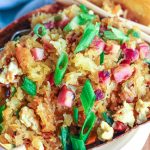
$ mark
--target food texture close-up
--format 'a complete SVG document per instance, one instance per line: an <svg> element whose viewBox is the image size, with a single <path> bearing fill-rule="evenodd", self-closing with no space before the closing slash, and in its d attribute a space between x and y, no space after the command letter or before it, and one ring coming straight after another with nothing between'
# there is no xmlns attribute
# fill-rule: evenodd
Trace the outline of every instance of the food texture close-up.
<svg viewBox="0 0 150 150"><path fill-rule="evenodd" d="M146 10L139 7L138 0L133 10L131 8L133 1L100 1L96 0L86 1L76 0L70 4L70 2L65 2L58 1L35 10L20 18L0 30L0 146L2 150L57 150L61 149L66 150L81 150L92 149L103 150L102 146L106 145L128 134L133 130L137 130L149 122L150 118L150 39L148 23L150 23L149 17L145 20L146 14L150 9L149 0L140 1L145 6ZM150 144L148 140L145 150L149 149ZM148 137L149 131L145 131L148 133L144 143ZM137 8L141 8L139 13Z"/></svg>

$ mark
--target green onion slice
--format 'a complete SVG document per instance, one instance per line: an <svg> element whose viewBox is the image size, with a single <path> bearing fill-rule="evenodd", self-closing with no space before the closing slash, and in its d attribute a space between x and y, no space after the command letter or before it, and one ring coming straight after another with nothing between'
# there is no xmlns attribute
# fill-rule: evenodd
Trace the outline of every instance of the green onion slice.
<svg viewBox="0 0 150 150"><path fill-rule="evenodd" d="M115 40L119 40L124 42L129 40L129 37L125 35L122 31L116 28L109 26L107 27L112 30L110 31L108 30L104 31L104 36L106 39Z"/></svg>
<svg viewBox="0 0 150 150"><path fill-rule="evenodd" d="M94 104L96 97L96 96L92 87L90 80L86 80L86 81L83 87L80 97L82 105L84 109L85 114L87 115L91 110Z"/></svg>
<svg viewBox="0 0 150 150"><path fill-rule="evenodd" d="M34 28L33 31L37 36L41 38L46 34L46 30L45 26L41 24L37 24Z"/></svg>
<svg viewBox="0 0 150 150"><path fill-rule="evenodd" d="M82 4L80 4L80 8L83 13L88 13L88 10L86 6Z"/></svg>
<svg viewBox="0 0 150 150"><path fill-rule="evenodd" d="M61 139L63 150L67 150L67 146L68 148L67 144L68 146L67 142L69 137L69 132L68 127L61 127L61 134L60 132Z"/></svg>
<svg viewBox="0 0 150 150"><path fill-rule="evenodd" d="M96 114L95 116L94 112L89 112L89 114L88 114L84 123L81 130L80 135L80 139L81 139L85 142L87 139L91 131L95 124L96 120Z"/></svg>
<svg viewBox="0 0 150 150"><path fill-rule="evenodd" d="M32 96L35 96L37 92L37 88L36 83L31 80L27 77L24 77L23 80L21 87L26 93Z"/></svg>
<svg viewBox="0 0 150 150"><path fill-rule="evenodd" d="M103 119L110 125L114 124L113 123L113 119L109 116L108 116L106 112L103 112L102 115Z"/></svg>
<svg viewBox="0 0 150 150"><path fill-rule="evenodd" d="M68 56L64 51L60 56L57 62L55 71L54 76L54 81L56 86L61 84L62 80L67 69L68 63Z"/></svg>
<svg viewBox="0 0 150 150"><path fill-rule="evenodd" d="M71 141L73 150L86 150L86 148L83 140L76 138L78 137L71 136Z"/></svg>
<svg viewBox="0 0 150 150"><path fill-rule="evenodd" d="M3 114L2 111L3 113L3 109L4 111L6 107L7 106L3 105L1 106L0 107L0 124L3 120Z"/></svg>
<svg viewBox="0 0 150 150"><path fill-rule="evenodd" d="M78 110L79 109L75 107L73 110L73 114L74 122L77 123L78 123L79 114Z"/></svg>
<svg viewBox="0 0 150 150"><path fill-rule="evenodd" d="M146 59L145 57L144 62L150 65L150 59Z"/></svg>
<svg viewBox="0 0 150 150"><path fill-rule="evenodd" d="M130 29L129 31L128 29L127 36L131 35L136 38L140 38L140 34L136 31L134 29Z"/></svg>
<svg viewBox="0 0 150 150"><path fill-rule="evenodd" d="M83 25L92 20L95 18L95 15L85 14L87 13L81 13L80 15L75 17L64 27L64 31L68 32L75 29L78 25Z"/></svg>
<svg viewBox="0 0 150 150"><path fill-rule="evenodd" d="M104 62L104 53L103 51L100 55L100 64L101 66Z"/></svg>
<svg viewBox="0 0 150 150"><path fill-rule="evenodd" d="M98 35L100 27L100 23L96 23L96 25L95 25L91 23L87 24L87 25L85 29L81 39L74 52L77 53L82 51L89 47L89 46L93 40L96 35Z"/></svg>
<svg viewBox="0 0 150 150"><path fill-rule="evenodd" d="M0 134L1 134L3 130L3 126L1 122L0 124Z"/></svg>

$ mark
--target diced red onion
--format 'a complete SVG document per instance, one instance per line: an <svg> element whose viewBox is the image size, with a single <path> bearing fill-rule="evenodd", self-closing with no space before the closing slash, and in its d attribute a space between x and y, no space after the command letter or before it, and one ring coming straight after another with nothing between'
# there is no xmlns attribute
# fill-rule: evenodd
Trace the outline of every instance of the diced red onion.
<svg viewBox="0 0 150 150"><path fill-rule="evenodd" d="M100 100L104 98L104 92L103 94L102 90L98 89L96 91L95 89L96 100Z"/></svg>
<svg viewBox="0 0 150 150"><path fill-rule="evenodd" d="M108 82L110 78L110 73L108 71L104 70L103 71L99 71L98 74L99 78L99 82L106 83L104 84L108 83Z"/></svg>
<svg viewBox="0 0 150 150"><path fill-rule="evenodd" d="M48 29L53 29L55 27L55 23L53 21L49 21L49 22L44 24L44 26Z"/></svg>

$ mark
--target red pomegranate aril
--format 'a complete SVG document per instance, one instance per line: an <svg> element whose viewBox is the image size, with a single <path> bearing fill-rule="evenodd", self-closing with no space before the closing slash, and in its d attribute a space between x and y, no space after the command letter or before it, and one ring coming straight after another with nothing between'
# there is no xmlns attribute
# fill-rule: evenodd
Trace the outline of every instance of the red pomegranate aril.
<svg viewBox="0 0 150 150"><path fill-rule="evenodd" d="M63 106L70 107L72 107L73 101L75 97L75 95L73 91L69 89L68 89L66 85L64 85L61 89L60 93L59 91L58 99L58 103Z"/></svg>
<svg viewBox="0 0 150 150"><path fill-rule="evenodd" d="M113 127L115 131L119 132L123 132L127 129L127 125L126 125L123 123L119 121L118 121L114 123Z"/></svg>
<svg viewBox="0 0 150 150"><path fill-rule="evenodd" d="M119 83L125 80L126 80L132 75L133 71L133 69L129 66L131 65L125 64L120 64L120 66L119 66L113 70L113 75L116 82Z"/></svg>
<svg viewBox="0 0 150 150"><path fill-rule="evenodd" d="M104 98L104 92L103 94L102 90L98 89L96 91L95 89L96 100L100 100Z"/></svg>
<svg viewBox="0 0 150 150"><path fill-rule="evenodd" d="M35 58L33 59L38 61L39 60L43 60L45 57L44 53L44 49L40 48L34 48L31 50L32 56Z"/></svg>
<svg viewBox="0 0 150 150"><path fill-rule="evenodd" d="M98 74L99 78L99 82L104 83L105 83L105 84L109 82L110 78L110 73L108 71L104 70L103 71L99 71Z"/></svg>
<svg viewBox="0 0 150 150"><path fill-rule="evenodd" d="M48 75L48 80L51 86L55 85L54 84L54 73L50 73L49 77Z"/></svg>

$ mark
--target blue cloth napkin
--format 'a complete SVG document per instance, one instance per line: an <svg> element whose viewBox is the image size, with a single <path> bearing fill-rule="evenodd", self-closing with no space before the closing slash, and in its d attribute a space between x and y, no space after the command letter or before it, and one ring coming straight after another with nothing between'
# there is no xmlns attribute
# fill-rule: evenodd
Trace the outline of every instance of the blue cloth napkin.
<svg viewBox="0 0 150 150"><path fill-rule="evenodd" d="M26 14L31 11L43 6L47 4L50 4L54 2L54 0L0 0L0 29L3 28L9 24L14 20Z"/></svg>

